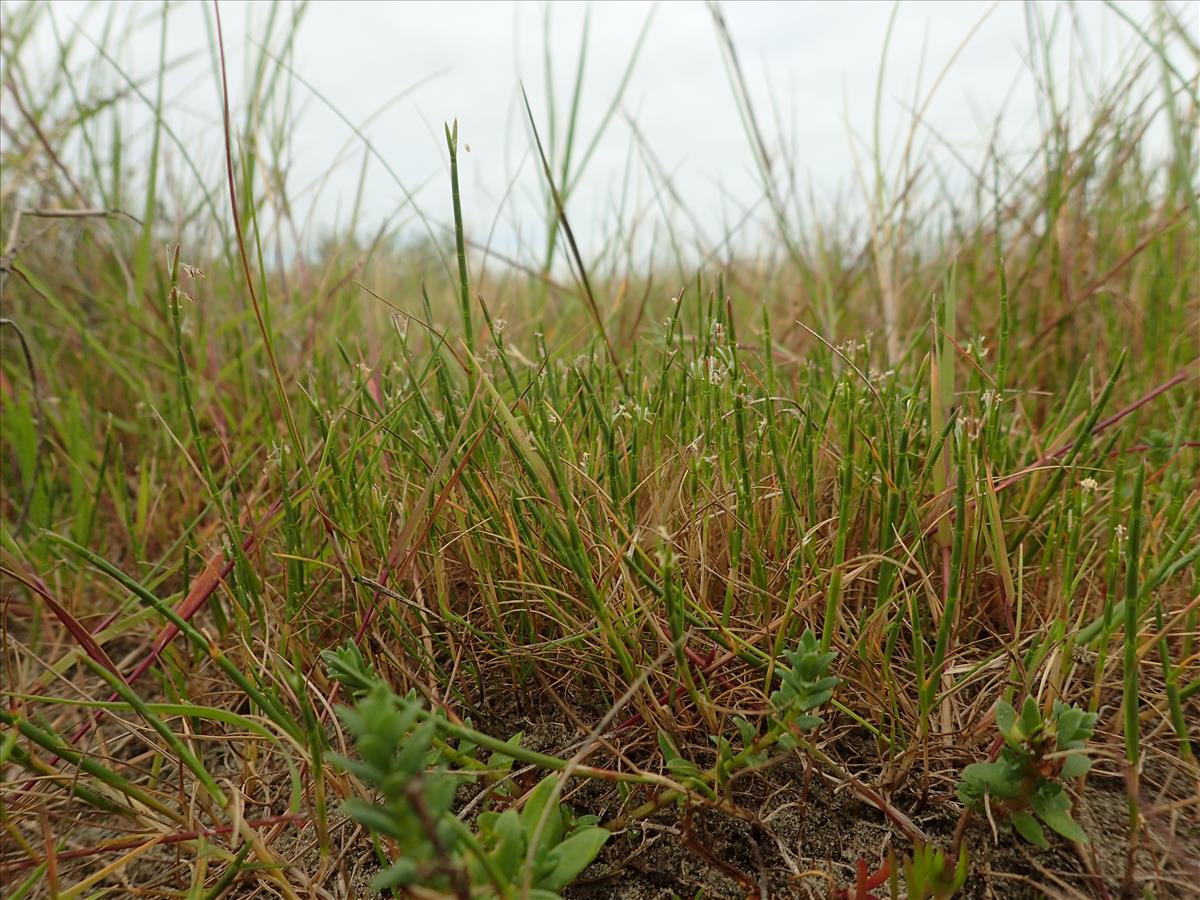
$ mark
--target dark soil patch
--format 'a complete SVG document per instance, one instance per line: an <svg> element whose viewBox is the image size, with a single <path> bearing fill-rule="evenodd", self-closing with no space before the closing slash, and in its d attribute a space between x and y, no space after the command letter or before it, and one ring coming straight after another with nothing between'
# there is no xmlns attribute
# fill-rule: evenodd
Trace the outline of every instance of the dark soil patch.
<svg viewBox="0 0 1200 900"><path fill-rule="evenodd" d="M875 872L891 849L900 860L912 846L878 809L859 798L852 788L820 772L798 757L738 781L732 799L751 822L716 810L666 809L652 819L614 835L596 862L563 895L570 900L673 900L677 898L826 898L853 887L859 859ZM995 831L985 817L976 817L966 831L971 871L960 898L1119 897L1126 866L1128 817L1123 781L1099 771L1088 779L1086 794L1076 799L1077 819L1093 840L1079 851L1060 839L1046 852L1028 845L999 822ZM1200 897L1200 824L1191 805L1169 819L1149 816L1148 832L1158 836L1137 853L1135 880L1158 897ZM562 722L558 711L518 709L513 699L508 709L492 712L495 734L524 732L524 746L569 757L584 735ZM912 774L888 798L939 846L949 846L962 807L947 789L920 802ZM609 783L582 782L566 794L575 811L610 819L648 798L647 793L624 794ZM1156 784L1157 799L1144 795L1144 809L1187 801L1189 786L1178 774L1157 773L1143 781ZM841 758L867 758L867 749L852 731L831 744ZM587 759L593 765L616 764L599 750ZM854 771L867 784L878 783L868 767ZM886 886L875 895L887 896Z"/></svg>

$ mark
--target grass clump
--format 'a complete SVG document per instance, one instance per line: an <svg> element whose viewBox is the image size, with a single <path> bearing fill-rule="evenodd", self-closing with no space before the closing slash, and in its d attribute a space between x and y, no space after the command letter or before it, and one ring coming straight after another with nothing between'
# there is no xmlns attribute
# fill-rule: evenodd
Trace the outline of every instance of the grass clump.
<svg viewBox="0 0 1200 900"><path fill-rule="evenodd" d="M502 259L464 224L473 198L456 127L446 128L450 183L418 213L429 234L416 246L397 222L369 232L358 218L309 253L291 160L296 15L274 6L244 93L227 83L215 14L212 67L223 114L211 157L179 139L163 89L169 58L144 85L111 52L129 23L114 11L99 55L62 30L53 5L5 7L3 207L0 560L4 615L0 876L14 897L156 892L164 896L361 896L370 885L414 896L638 896L637 890L717 896L895 895L1176 895L1200 849L1197 769L1200 483L1196 363L1200 359L1195 46L1185 16L1164 5L1132 31L1131 55L1084 101L1067 102L1047 61L1062 14L1031 6L1031 60L1045 113L1037 153L1021 162L994 145L969 165L970 190L948 190L917 116L897 173L876 146L865 218L820 216L796 181L778 170L723 15L713 16L759 174L764 245L756 257L728 254L736 230L692 252L689 211L649 148L633 142L663 216L650 263L630 250L651 225L630 203L590 235L569 220L571 195L615 113L585 142L576 123L528 103L532 186L544 192L547 238ZM153 110L148 158L131 167L125 103ZM53 66L34 61L35 33L53 39ZM164 41L177 8L168 4L151 21ZM1007 820L1033 847L989 825Z"/></svg>

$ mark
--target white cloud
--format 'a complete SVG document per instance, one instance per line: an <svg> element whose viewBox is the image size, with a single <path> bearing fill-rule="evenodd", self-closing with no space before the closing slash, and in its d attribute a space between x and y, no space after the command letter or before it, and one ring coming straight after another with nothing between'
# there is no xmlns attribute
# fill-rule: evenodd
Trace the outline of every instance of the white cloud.
<svg viewBox="0 0 1200 900"><path fill-rule="evenodd" d="M349 120L361 123L408 86L430 79L364 128L377 150L438 224L449 221L449 195L443 122L457 118L469 152L462 155L464 206L474 233L487 233L514 172L518 180L498 230L501 244L515 244L518 220L534 235L541 174L530 152L517 83L523 78L544 136L548 132L549 106L543 65L546 34L552 47L554 101L560 130L570 101L585 4L555 3L545 32L546 8L536 3L436 3L316 2L309 5L291 57L294 69ZM614 92L646 15L656 15L627 94L568 208L580 232L594 239L620 196L630 156L631 131L623 116L632 116L655 156L712 236L723 234L727 219L760 195L711 15L701 3L606 3L591 5L588 57L575 158L594 132ZM869 142L881 52L892 6L881 3L734 3L723 7L771 149L779 147L781 125L799 176L824 199L856 189L847 128ZM1034 85L1026 64L1027 26L1024 4L904 3L897 14L883 87L883 151L893 166L898 158L918 81L926 92L978 22L987 18L962 52L929 106L922 146L936 146L935 132L971 161L981 155L1005 100L1005 145L1029 150L1037 135ZM170 59L185 59L168 79L168 120L220 188L219 99L212 71L205 7L191 2L172 9L168 35ZM293 102L304 113L293 121L291 191L329 179L312 213L319 225L344 224L355 195L364 150L344 123L301 85L293 82ZM283 29L267 35L268 5L227 2L221 5L235 101L245 102L249 79L243 63L258 56L246 35L280 49ZM1135 39L1129 27L1097 3L1073 7L1089 43L1087 71L1101 77L1126 58ZM127 4L119 14L139 23L114 51L133 76L146 78L156 67L160 7ZM403 203L403 193L377 161L368 164L360 223L371 230ZM98 41L103 31L103 11L62 1L51 4L62 34L74 25ZM1068 40L1067 6L1039 6L1045 20L1060 17L1054 64L1062 79L1084 49ZM635 152L631 208L659 215L645 167ZM1138 21L1151 20L1148 2L1123 6ZM134 103L127 120L147 129L146 108ZM349 140L352 151L340 167L330 170ZM300 7L284 4L277 15L290 18ZM311 191L298 197L301 210L314 201ZM54 45L44 28L41 48ZM1195 22L1196 6L1184 10Z"/></svg>

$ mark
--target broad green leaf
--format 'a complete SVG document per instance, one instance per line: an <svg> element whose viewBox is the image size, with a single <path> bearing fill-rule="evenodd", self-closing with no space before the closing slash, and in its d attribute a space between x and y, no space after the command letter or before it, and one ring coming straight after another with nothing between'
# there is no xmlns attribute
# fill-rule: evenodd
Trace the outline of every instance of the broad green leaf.
<svg viewBox="0 0 1200 900"><path fill-rule="evenodd" d="M520 814L522 824L527 842L533 842L535 832L540 826L541 830L535 854L540 855L556 845L561 840L564 826L563 817L556 802L553 808L549 808L558 780L557 775L548 775L531 791ZM545 821L543 825L541 821L544 815Z"/></svg>
<svg viewBox="0 0 1200 900"><path fill-rule="evenodd" d="M696 779L700 778L702 774L699 768L694 764L681 758L677 758L669 761L667 765L669 771L674 775L681 778L692 779Z"/></svg>
<svg viewBox="0 0 1200 900"><path fill-rule="evenodd" d="M999 701L996 706L995 714L997 726L1001 733L1007 736L1012 733L1016 722L1016 711L1010 704L1004 701Z"/></svg>
<svg viewBox="0 0 1200 900"><path fill-rule="evenodd" d="M1020 721L1020 729L1024 737L1028 738L1036 733L1041 723L1041 715L1036 700L1031 696L1027 696L1022 707Z"/></svg>
<svg viewBox="0 0 1200 900"><path fill-rule="evenodd" d="M680 754L673 741L665 731L660 729L658 732L657 737L661 752L665 761L669 763L671 760L679 758Z"/></svg>
<svg viewBox="0 0 1200 900"><path fill-rule="evenodd" d="M496 751L490 754L487 764L487 768L493 770L506 773L511 770L515 758L498 751ZM518 732L504 743L516 749L520 748L521 742L523 738L523 732Z"/></svg>
<svg viewBox="0 0 1200 900"><path fill-rule="evenodd" d="M985 791L1001 799L1011 799L1016 796L1020 785L1019 780L1011 768L1004 761L974 763L963 769L962 778L964 782L981 793Z"/></svg>
<svg viewBox="0 0 1200 900"><path fill-rule="evenodd" d="M446 774L442 773L423 779L423 790L425 801L430 813L436 818L450 812L457 794L460 780L457 774Z"/></svg>
<svg viewBox="0 0 1200 900"><path fill-rule="evenodd" d="M485 840L494 834L496 821L499 819L500 813L490 810L479 813L476 819L476 826L479 833Z"/></svg>
<svg viewBox="0 0 1200 900"><path fill-rule="evenodd" d="M1075 740L1078 731L1085 717L1085 711L1073 705L1062 710L1058 717L1057 724L1057 749L1064 749Z"/></svg>
<svg viewBox="0 0 1200 900"><path fill-rule="evenodd" d="M437 732L437 721L430 716L403 739L403 746L396 756L396 768L404 772L416 774L425 769L425 757L428 752L433 741L433 737Z"/></svg>
<svg viewBox="0 0 1200 900"><path fill-rule="evenodd" d="M742 741L743 747L748 749L753 743L757 734L757 730L749 721L742 717L734 717L734 723L738 730Z"/></svg>
<svg viewBox="0 0 1200 900"><path fill-rule="evenodd" d="M611 833L602 828L593 826L581 829L553 848L546 857L553 869L538 882L540 887L558 890L570 884L596 857Z"/></svg>
<svg viewBox="0 0 1200 900"><path fill-rule="evenodd" d="M350 798L343 802L342 809L346 814L371 831L387 835L399 839L407 837L403 828L389 812L381 807L371 804L359 798Z"/></svg>
<svg viewBox="0 0 1200 900"><path fill-rule="evenodd" d="M1062 778L1076 778L1088 772L1092 766L1092 759L1081 753L1074 753L1066 758L1061 771Z"/></svg>
<svg viewBox="0 0 1200 900"><path fill-rule="evenodd" d="M1010 820L1018 833L1029 842L1043 849L1049 849L1049 844L1041 826L1031 814L1023 809L1011 813Z"/></svg>
<svg viewBox="0 0 1200 900"><path fill-rule="evenodd" d="M371 888L378 893L411 884L418 875L416 863L410 859L400 859L388 868L379 873L371 880Z"/></svg>
<svg viewBox="0 0 1200 900"><path fill-rule="evenodd" d="M1071 801L1067 793L1060 788L1052 791L1038 791L1031 799L1031 804L1038 817L1053 830L1067 839L1082 843L1088 843L1087 835L1070 816Z"/></svg>
<svg viewBox="0 0 1200 900"><path fill-rule="evenodd" d="M497 869L510 880L516 880L527 849L525 832L520 816L515 809L510 808L496 819L492 829L495 840L495 847L491 855Z"/></svg>

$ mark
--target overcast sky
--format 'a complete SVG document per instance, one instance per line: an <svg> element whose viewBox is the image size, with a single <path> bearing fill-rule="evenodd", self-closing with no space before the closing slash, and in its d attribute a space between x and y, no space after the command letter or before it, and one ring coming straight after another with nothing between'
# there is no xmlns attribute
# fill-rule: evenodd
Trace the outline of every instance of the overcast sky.
<svg viewBox="0 0 1200 900"><path fill-rule="evenodd" d="M486 234L496 219L499 246L536 245L540 171L531 152L518 85L523 80L544 135L549 118L545 72L545 7L539 3L357 3L316 1L304 13L290 65L324 100L295 80L290 192L315 224L307 234L345 224L355 192L364 148L326 101L352 122L363 123L400 94L404 96L363 127L378 152L435 223L449 221L449 195L443 123L456 118L469 153L462 153L464 210L474 232ZM711 14L703 3L593 3L576 158L590 140L615 92L646 19L653 17L623 101L568 205L577 230L588 235L612 218L632 158L627 207L650 220L671 213L657 207L643 154L632 150L632 122L711 237L719 235L761 196ZM790 145L798 173L822 203L858 193L851 140L869 142L881 55L892 6L886 3L731 3L723 6L771 151ZM883 90L883 146L894 162L918 82L925 93L963 46L928 108L923 138L935 147L943 140L968 162L978 160L1003 113L1002 145L1019 155L1036 145L1039 128L1029 65L1026 8L1019 3L903 3L897 14ZM203 6L187 1L172 9L166 56L177 61L167 85L169 122L204 165L205 177L220 178L219 107ZM1093 82L1076 77L1073 88L1086 92L1130 58L1137 39L1131 27L1097 2L1059 8L1061 38L1055 46L1054 63L1063 80L1074 59ZM268 37L266 3L221 3L235 102L245 99L244 61L258 53L247 38L279 48L282 31ZM570 102L586 4L555 3L549 24L559 125ZM127 4L122 14L136 23L113 51L132 76L144 76L156 69L160 6ZM372 230L404 205L404 190L377 160L367 168L361 224ZM104 26L103 8L54 1L54 19L63 36L77 28L98 42ZM1121 5L1138 22L1153 22L1150 3L1126 2ZM145 107L133 102L128 121L145 124ZM1067 18L1079 21L1086 44L1072 37ZM1198 4L1181 6L1195 31ZM1057 7L1045 4L1039 10L1048 25ZM311 187L332 171L319 198ZM285 4L280 15L290 18L300 7ZM49 28L39 46L54 46ZM947 172L959 166L945 153Z"/></svg>

